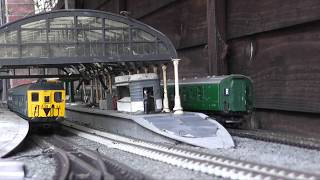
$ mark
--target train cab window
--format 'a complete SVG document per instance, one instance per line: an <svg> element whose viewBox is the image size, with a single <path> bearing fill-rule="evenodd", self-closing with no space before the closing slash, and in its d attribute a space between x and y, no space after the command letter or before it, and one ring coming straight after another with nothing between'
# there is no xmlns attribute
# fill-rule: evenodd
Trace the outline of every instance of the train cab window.
<svg viewBox="0 0 320 180"><path fill-rule="evenodd" d="M62 93L60 92L55 92L54 95L54 101L57 102L62 102Z"/></svg>
<svg viewBox="0 0 320 180"><path fill-rule="evenodd" d="M31 96L32 102L35 102L39 100L39 94L37 93L32 93Z"/></svg>
<svg viewBox="0 0 320 180"><path fill-rule="evenodd" d="M50 102L50 97L49 96L45 96L44 98L44 102Z"/></svg>

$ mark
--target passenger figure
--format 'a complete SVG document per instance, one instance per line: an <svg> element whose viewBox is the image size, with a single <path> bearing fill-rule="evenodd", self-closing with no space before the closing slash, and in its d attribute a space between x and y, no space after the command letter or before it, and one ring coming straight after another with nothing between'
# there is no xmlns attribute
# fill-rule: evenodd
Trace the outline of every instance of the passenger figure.
<svg viewBox="0 0 320 180"><path fill-rule="evenodd" d="M149 113L154 111L155 110L154 107L154 99L152 87L151 89L149 88L144 88L143 91L143 96L144 108L144 112L145 114L149 114Z"/></svg>
<svg viewBox="0 0 320 180"><path fill-rule="evenodd" d="M149 90L145 89L143 91L143 97L144 109L144 113L147 114L148 114L148 102L149 96L148 98L149 94L148 96L148 91Z"/></svg>

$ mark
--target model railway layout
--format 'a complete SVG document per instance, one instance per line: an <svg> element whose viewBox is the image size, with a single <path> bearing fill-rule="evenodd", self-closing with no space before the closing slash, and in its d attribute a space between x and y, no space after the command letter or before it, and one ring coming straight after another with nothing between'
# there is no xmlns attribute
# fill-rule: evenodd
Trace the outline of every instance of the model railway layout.
<svg viewBox="0 0 320 180"><path fill-rule="evenodd" d="M212 1L133 1L97 0L93 1L67 0L27 0L23 3L15 3L10 0L0 0L0 86L0 158L0 179L91 179L96 180L195 179L209 179L270 180L277 179L320 180L319 106L320 102L319 54L320 4L314 0L298 3L281 2L235 1L218 0Z"/></svg>

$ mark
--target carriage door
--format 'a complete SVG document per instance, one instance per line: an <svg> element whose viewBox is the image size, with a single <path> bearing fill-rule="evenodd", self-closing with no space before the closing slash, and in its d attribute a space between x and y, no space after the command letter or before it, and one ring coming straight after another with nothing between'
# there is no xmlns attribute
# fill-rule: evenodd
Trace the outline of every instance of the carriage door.
<svg viewBox="0 0 320 180"><path fill-rule="evenodd" d="M42 107L43 117L47 117L52 116L53 111L52 102L51 104L52 100L51 98L53 97L53 91L49 90L44 90L43 93L43 98L42 96L43 100Z"/></svg>
<svg viewBox="0 0 320 180"><path fill-rule="evenodd" d="M246 86L245 81L244 81L241 79L233 79L231 85L231 89L232 93L230 98L230 110L235 112L240 111L246 111Z"/></svg>
<svg viewBox="0 0 320 180"><path fill-rule="evenodd" d="M40 96L39 92L35 91L28 91L28 117L39 117L40 115L40 108L39 104Z"/></svg>

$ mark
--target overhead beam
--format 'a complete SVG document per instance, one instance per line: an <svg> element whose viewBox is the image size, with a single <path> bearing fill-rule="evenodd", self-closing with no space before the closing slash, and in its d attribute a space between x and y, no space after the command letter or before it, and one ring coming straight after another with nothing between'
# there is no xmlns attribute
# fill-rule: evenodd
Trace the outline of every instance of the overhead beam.
<svg viewBox="0 0 320 180"><path fill-rule="evenodd" d="M81 75L77 74L73 74L75 75L0 75L0 79L15 79L32 78L55 78L72 79L76 79L81 77Z"/></svg>
<svg viewBox="0 0 320 180"><path fill-rule="evenodd" d="M226 0L207 0L207 10L208 32L208 69L209 75L222 75L227 73L228 71L226 59L227 48L226 39Z"/></svg>

